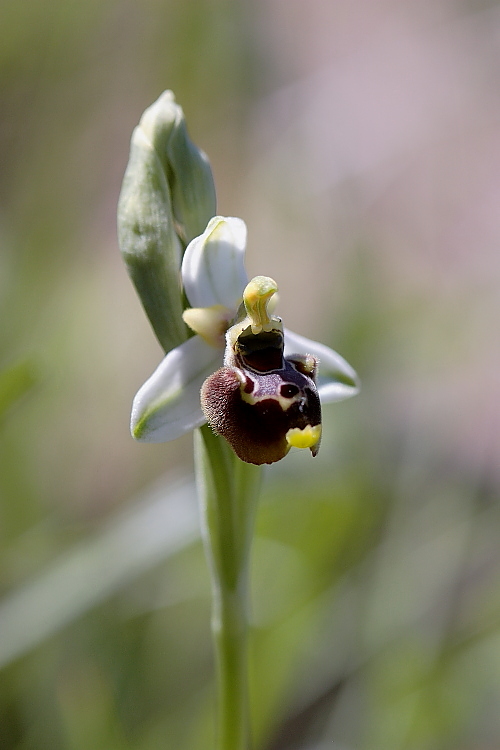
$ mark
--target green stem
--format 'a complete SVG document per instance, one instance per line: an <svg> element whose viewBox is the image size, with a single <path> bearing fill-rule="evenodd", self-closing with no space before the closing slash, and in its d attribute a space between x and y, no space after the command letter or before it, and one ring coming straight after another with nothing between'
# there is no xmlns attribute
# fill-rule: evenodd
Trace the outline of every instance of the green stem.
<svg viewBox="0 0 500 750"><path fill-rule="evenodd" d="M202 512L204 542L212 578L213 606L212 624L216 664L218 699L217 750L250 750L250 729L248 683L248 567L255 512L261 474L260 468L240 461L223 438L214 435L206 425L195 432L195 465Z"/></svg>

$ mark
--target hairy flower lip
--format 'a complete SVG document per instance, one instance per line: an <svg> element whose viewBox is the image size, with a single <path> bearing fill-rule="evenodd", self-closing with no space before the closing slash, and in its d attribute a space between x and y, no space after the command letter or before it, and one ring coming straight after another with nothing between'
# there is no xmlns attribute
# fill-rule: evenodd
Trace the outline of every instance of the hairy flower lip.
<svg viewBox="0 0 500 750"><path fill-rule="evenodd" d="M131 432L135 439L146 442L165 442L176 438L200 426L206 421L200 406L200 391L205 380L223 365L223 350L210 345L199 335L195 335L168 353L155 371L138 392L132 405ZM190 304L193 308L209 308L215 306L225 306L236 316L248 280L244 265L244 258L247 230L243 220L235 217L218 217L211 219L202 235L193 239L187 247L181 267L182 284ZM355 371L338 353L324 345L306 338L285 328L285 357L295 354L314 356L319 362L317 389L322 403L330 403L354 396L359 391L359 381Z"/></svg>

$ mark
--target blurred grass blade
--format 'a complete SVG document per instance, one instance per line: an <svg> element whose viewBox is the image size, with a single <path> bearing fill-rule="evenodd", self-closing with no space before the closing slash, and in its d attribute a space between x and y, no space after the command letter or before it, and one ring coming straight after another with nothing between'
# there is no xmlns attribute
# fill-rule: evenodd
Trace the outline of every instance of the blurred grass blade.
<svg viewBox="0 0 500 750"><path fill-rule="evenodd" d="M24 359L5 369L0 372L0 420L10 406L18 400L35 385L38 379L35 366L31 359Z"/></svg>
<svg viewBox="0 0 500 750"><path fill-rule="evenodd" d="M54 562L37 577L8 595L0 605L0 668L39 644L85 612L122 589L141 574L169 558L198 538L199 529L194 482L192 479L174 480L165 478L132 506L120 514L103 530L90 539L82 542Z"/></svg>

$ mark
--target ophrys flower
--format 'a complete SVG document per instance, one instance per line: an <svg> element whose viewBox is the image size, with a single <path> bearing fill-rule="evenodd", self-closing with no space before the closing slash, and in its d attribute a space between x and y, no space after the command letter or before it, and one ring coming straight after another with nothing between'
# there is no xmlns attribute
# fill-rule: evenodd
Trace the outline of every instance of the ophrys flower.
<svg viewBox="0 0 500 750"><path fill-rule="evenodd" d="M284 329L280 319L270 313L268 306L277 288L272 279L258 276L249 283L244 266L246 227L242 219L216 217L211 219L204 233L190 242L183 258L181 270L183 289L191 307L184 312L184 320L196 334L168 353L157 369L135 396L132 412L131 429L135 439L152 442L161 442L174 439L208 421L216 432L225 436L241 459L253 463L271 463L282 458L292 446L310 449L316 455L321 434L321 404L343 400L358 392L357 374L344 359L330 348Z"/></svg>

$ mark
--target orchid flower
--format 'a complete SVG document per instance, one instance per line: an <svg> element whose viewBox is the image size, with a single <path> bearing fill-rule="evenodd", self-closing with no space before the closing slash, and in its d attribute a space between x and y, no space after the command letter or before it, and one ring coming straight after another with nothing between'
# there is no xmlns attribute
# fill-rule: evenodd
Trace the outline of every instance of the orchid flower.
<svg viewBox="0 0 500 750"><path fill-rule="evenodd" d="M131 432L137 440L152 442L170 441L208 422L215 432L224 436L238 456L249 463L272 463L282 458L291 447L308 448L316 455L321 437L321 405L345 399L357 394L359 383L355 371L341 356L328 347L283 328L281 319L272 314L272 302L277 289L276 283L268 277L257 277L249 282L244 265L247 230L243 220L233 217L213 217L201 235L191 240L182 260L181 277L184 292L191 307L183 312L183 320L195 334L169 352L156 370L137 393L132 407Z"/></svg>

